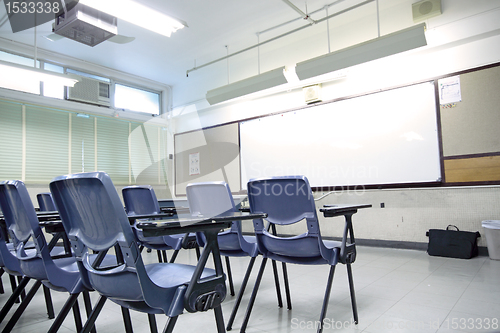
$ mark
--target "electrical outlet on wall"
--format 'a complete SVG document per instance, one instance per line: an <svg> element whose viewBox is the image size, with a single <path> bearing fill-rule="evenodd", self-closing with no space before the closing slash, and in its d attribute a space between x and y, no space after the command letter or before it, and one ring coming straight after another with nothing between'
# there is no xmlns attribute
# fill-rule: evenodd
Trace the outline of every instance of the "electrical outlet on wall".
<svg viewBox="0 0 500 333"><path fill-rule="evenodd" d="M196 153L189 154L189 175L199 175L200 173L200 152Z"/></svg>

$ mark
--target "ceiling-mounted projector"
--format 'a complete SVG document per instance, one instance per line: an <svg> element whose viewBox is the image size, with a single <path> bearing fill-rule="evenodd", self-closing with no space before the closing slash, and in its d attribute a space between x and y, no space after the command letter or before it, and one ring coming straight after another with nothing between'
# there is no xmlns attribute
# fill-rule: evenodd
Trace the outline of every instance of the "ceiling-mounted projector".
<svg viewBox="0 0 500 333"><path fill-rule="evenodd" d="M93 47L94 46L114 36L117 34L117 18L111 15L99 11L79 3L77 3L74 7L62 13L56 17L53 27L53 32L57 34L74 40Z"/></svg>

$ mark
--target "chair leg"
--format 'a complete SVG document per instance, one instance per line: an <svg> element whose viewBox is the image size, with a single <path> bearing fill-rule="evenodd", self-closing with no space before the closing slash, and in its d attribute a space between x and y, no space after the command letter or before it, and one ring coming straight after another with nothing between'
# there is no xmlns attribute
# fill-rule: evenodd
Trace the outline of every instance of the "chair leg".
<svg viewBox="0 0 500 333"><path fill-rule="evenodd" d="M222 310L220 305L214 308L214 309L216 324L218 333L226 333L224 323Z"/></svg>
<svg viewBox="0 0 500 333"><path fill-rule="evenodd" d="M50 289L44 285L43 288L44 296L47 310L47 314L49 319L54 319L55 317L55 315L52 300L51 296Z"/></svg>
<svg viewBox="0 0 500 333"><path fill-rule="evenodd" d="M235 295L234 287L230 265L230 261L228 256L225 256L225 260L227 269L227 274L229 283L230 291L230 295L233 296Z"/></svg>
<svg viewBox="0 0 500 333"><path fill-rule="evenodd" d="M284 279L285 289L287 301L287 309L290 310L292 309L291 296L289 285L287 270L285 262L282 262L283 275Z"/></svg>
<svg viewBox="0 0 500 333"><path fill-rule="evenodd" d="M14 291L17 287L17 283L15 277L16 276L10 275L9 274L9 278L12 292L14 292ZM16 303L18 303L21 301L17 300L16 299Z"/></svg>
<svg viewBox="0 0 500 333"><path fill-rule="evenodd" d="M156 333L158 332L157 328L156 319L154 314L148 314L148 319L150 328L150 332L152 333Z"/></svg>
<svg viewBox="0 0 500 333"><path fill-rule="evenodd" d="M170 258L170 263L174 263L175 260L179 252L179 250L175 250L173 254L172 255L171 260Z"/></svg>
<svg viewBox="0 0 500 333"><path fill-rule="evenodd" d="M164 263L168 263L167 253L166 250L162 250L161 253L162 251L163 261Z"/></svg>
<svg viewBox="0 0 500 333"><path fill-rule="evenodd" d="M357 326L358 322L358 318L357 305L356 301L354 285L353 280L352 269L351 264L346 264L347 268L349 284L351 298L351 302L353 311L354 322Z"/></svg>
<svg viewBox="0 0 500 333"><path fill-rule="evenodd" d="M77 300L78 294L70 294L70 296L65 303L55 319L48 332L49 333L53 333L57 332L70 311ZM80 329L77 331L81 330L81 325L80 324ZM76 322L76 318L75 316L75 320Z"/></svg>
<svg viewBox="0 0 500 333"><path fill-rule="evenodd" d="M78 332L82 330L83 326L81 316L78 300L76 299L72 307L73 311L74 318L76 331Z"/></svg>
<svg viewBox="0 0 500 333"><path fill-rule="evenodd" d="M125 308L126 307L121 307L122 314L124 322L125 330L126 333L133 333L132 325L131 320L129 309Z"/></svg>
<svg viewBox="0 0 500 333"><path fill-rule="evenodd" d="M283 306L283 304L282 299L280 286L278 272L276 262L275 260L272 260L272 265L274 276L275 283L277 296L278 301L278 305L281 309Z"/></svg>
<svg viewBox="0 0 500 333"><path fill-rule="evenodd" d="M18 298L22 291L23 291L30 280L30 278L28 277L24 277L20 284L14 288L12 294L7 301L0 311L0 321L1 323L17 300L18 302ZM11 274L10 277L14 277Z"/></svg>
<svg viewBox="0 0 500 333"><path fill-rule="evenodd" d="M87 317L87 321L91 315L92 311L92 306L90 296L88 291L86 290L87 291L83 291L82 295L83 295L85 309ZM96 333L96 331L95 326L94 326L91 331L92 333Z"/></svg>
<svg viewBox="0 0 500 333"><path fill-rule="evenodd" d="M196 245L195 249L197 257L197 260L199 260L201 255L200 252L200 250L198 245Z"/></svg>
<svg viewBox="0 0 500 333"><path fill-rule="evenodd" d="M170 333L172 332L176 322L178 318L178 316L174 316L176 317L168 317L167 322L163 331L163 333Z"/></svg>
<svg viewBox="0 0 500 333"><path fill-rule="evenodd" d="M37 280L34 284L33 286L23 300L7 324L2 332L2 333L6 333L11 332L15 325L30 302L42 284L41 281ZM21 286L24 279L20 281L20 285L18 286Z"/></svg>
<svg viewBox="0 0 500 333"><path fill-rule="evenodd" d="M2 268L0 268L0 294L4 294L5 291L4 290L3 283L1 279L1 277L4 273L4 269Z"/></svg>
<svg viewBox="0 0 500 333"><path fill-rule="evenodd" d="M242 299L242 297L246 288L252 269L256 259L256 257L252 257L247 268L242 284L240 288L239 293L231 314L228 322L227 329L228 331L232 329L232 326L234 322L235 317Z"/></svg>
<svg viewBox="0 0 500 333"><path fill-rule="evenodd" d="M25 299L24 298L26 297L26 294L24 290L23 290L20 295L21 301ZM19 276L17 278L17 283L19 284L21 282L22 278L23 277Z"/></svg>
<svg viewBox="0 0 500 333"><path fill-rule="evenodd" d="M91 314L88 317L87 321L84 326L81 332L79 333L90 333L94 327L95 326L95 322L107 299L106 297L101 295L98 300L97 304L95 306L92 310Z"/></svg>
<svg viewBox="0 0 500 333"><path fill-rule="evenodd" d="M320 324L318 328L317 333L321 333L323 329L324 319L325 318L328 306L333 280L335 270L335 266L331 266L324 298L319 322Z"/></svg>
<svg viewBox="0 0 500 333"><path fill-rule="evenodd" d="M247 309L244 320L241 327L240 332L244 333L248 324L250 316L256 297L263 275L267 261L267 258L263 258L259 271L249 303L247 307Z"/></svg>

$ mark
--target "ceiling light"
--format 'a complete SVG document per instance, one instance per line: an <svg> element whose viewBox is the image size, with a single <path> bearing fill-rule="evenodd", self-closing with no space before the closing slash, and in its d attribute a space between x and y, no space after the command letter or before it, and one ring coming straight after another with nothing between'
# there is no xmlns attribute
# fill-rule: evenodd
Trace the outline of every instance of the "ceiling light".
<svg viewBox="0 0 500 333"><path fill-rule="evenodd" d="M75 75L69 74L64 74L52 72L37 68L22 65L4 61L0 60L0 70L3 78L8 78L17 80L28 81L42 81L46 83L51 83L63 85L67 86L72 87L79 81L79 77Z"/></svg>
<svg viewBox="0 0 500 333"><path fill-rule="evenodd" d="M287 83L287 81L284 75L285 66L278 68L240 81L239 81L214 89L207 92L206 97L207 100L211 105L256 92L274 87Z"/></svg>
<svg viewBox="0 0 500 333"><path fill-rule="evenodd" d="M175 19L134 1L128 0L80 0L79 3L83 4L116 17L157 33L170 37L170 34L188 25L185 22Z"/></svg>
<svg viewBox="0 0 500 333"><path fill-rule="evenodd" d="M302 80L328 73L374 60L427 45L425 37L425 22L418 25L361 43L338 51L326 54L322 56L304 61L297 64L295 70L299 78Z"/></svg>

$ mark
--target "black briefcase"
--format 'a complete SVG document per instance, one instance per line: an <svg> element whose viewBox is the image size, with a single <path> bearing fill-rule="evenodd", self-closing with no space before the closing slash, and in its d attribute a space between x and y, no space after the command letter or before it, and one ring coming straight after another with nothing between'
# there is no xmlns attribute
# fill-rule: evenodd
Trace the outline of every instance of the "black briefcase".
<svg viewBox="0 0 500 333"><path fill-rule="evenodd" d="M449 225L446 230L436 229L430 229L427 233L429 240L427 251L429 255L465 259L469 259L478 255L477 237L481 237L479 232L460 231L455 225ZM453 230L454 227L457 230Z"/></svg>

